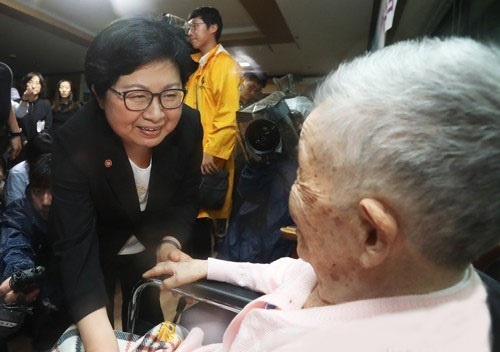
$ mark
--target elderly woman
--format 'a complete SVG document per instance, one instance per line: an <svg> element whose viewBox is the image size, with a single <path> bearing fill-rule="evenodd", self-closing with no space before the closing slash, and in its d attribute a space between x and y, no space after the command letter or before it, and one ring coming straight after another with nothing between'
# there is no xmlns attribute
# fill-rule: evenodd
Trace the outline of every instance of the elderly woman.
<svg viewBox="0 0 500 352"><path fill-rule="evenodd" d="M61 280L71 316L77 324L87 351L114 351L118 348L106 310L112 319L112 311L115 281L120 280L123 299L122 318L126 318L126 307L131 291L143 272L154 265L157 257L165 261L173 250L182 248L189 253L191 228L198 212L198 189L201 177L200 166L202 157L201 140L203 134L198 112L184 105L185 83L195 67L190 57L190 47L182 29L155 20L143 18L131 18L114 22L97 35L88 50L85 63L85 76L89 88L96 98L88 103L55 133L52 180L53 201L51 209L50 230L54 243L54 251L60 264ZM153 322L163 320L159 300L155 299L152 305L143 312Z"/></svg>
<svg viewBox="0 0 500 352"><path fill-rule="evenodd" d="M498 312L491 316L487 302L495 293L490 278L481 279L470 263L500 241L500 51L469 39L435 39L396 44L342 66L325 81L318 95L315 108L304 124L299 145L299 171L290 198L290 209L297 226L299 260L284 258L270 264L229 263L213 259L160 263L145 274L146 278L169 273L162 286L167 289L204 277L248 287L266 294L245 307L227 327L222 344L205 347L204 351L491 351L491 332L498 334ZM196 328L184 343L193 351L200 333ZM500 292L497 285L496 298L500 302Z"/></svg>

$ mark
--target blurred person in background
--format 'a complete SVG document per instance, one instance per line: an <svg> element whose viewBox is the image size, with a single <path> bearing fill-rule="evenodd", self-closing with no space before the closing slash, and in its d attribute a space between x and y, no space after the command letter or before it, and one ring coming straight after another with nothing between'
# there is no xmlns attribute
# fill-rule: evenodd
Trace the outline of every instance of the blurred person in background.
<svg viewBox="0 0 500 352"><path fill-rule="evenodd" d="M56 87L56 91L54 95L52 102L52 114L53 120L52 131L54 131L59 127L63 125L81 106L80 102L74 100L71 81L63 79L58 82Z"/></svg>
<svg viewBox="0 0 500 352"><path fill-rule="evenodd" d="M223 27L221 15L215 7L205 7L196 8L189 14L186 29L189 40L193 48L199 52L192 55L193 59L199 64L198 68L191 76L186 86L188 93L186 97L186 104L200 112L204 132L203 139L203 160L200 166L203 175L217 173L221 168L229 173L229 183L224 202L220 209L201 209L197 220L195 231L196 238L194 251L197 257L206 258L212 254L212 235L219 233L225 233L226 221L230 216L234 173L234 150L236 142L236 112L239 108L240 67L219 42Z"/></svg>
<svg viewBox="0 0 500 352"><path fill-rule="evenodd" d="M242 84L240 88L240 110L258 101L264 97L262 90L264 89L268 81L264 78L259 77L256 73L250 72L245 72L243 75L243 80Z"/></svg>

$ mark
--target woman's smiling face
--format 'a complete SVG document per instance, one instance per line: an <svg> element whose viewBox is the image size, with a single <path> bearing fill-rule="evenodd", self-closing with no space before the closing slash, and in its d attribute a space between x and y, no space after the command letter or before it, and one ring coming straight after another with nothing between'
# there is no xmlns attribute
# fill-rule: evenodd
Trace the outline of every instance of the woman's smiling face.
<svg viewBox="0 0 500 352"><path fill-rule="evenodd" d="M128 145L152 148L160 143L169 134L174 130L178 123L182 112L182 103L177 109L164 109L160 103L159 97L154 97L152 103L143 111L131 111L125 106L123 97L109 89L104 99L100 101L100 105L104 109L107 120L113 130L122 140L124 144ZM160 60L141 66L132 73L120 77L112 88L120 93L132 90L147 90L153 93L158 93L171 88L183 88L178 68L169 60Z"/></svg>

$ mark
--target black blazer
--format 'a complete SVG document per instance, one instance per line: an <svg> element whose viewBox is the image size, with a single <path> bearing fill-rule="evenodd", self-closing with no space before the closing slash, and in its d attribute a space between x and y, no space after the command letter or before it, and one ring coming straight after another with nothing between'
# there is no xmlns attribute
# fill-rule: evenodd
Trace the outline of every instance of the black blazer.
<svg viewBox="0 0 500 352"><path fill-rule="evenodd" d="M148 201L145 211L141 212L132 169L120 138L115 134L107 122L104 113L94 100L84 106L65 124L56 131L52 159L52 191L53 195L50 218L50 233L55 253L60 262L61 279L70 313L75 322L107 303L107 297L99 258L114 256L133 233L148 250L153 251L164 235L174 235L185 247L189 243L192 226L198 214L198 192L201 176L200 168L202 157L202 128L198 112L183 104L181 118L175 130L153 149Z"/></svg>

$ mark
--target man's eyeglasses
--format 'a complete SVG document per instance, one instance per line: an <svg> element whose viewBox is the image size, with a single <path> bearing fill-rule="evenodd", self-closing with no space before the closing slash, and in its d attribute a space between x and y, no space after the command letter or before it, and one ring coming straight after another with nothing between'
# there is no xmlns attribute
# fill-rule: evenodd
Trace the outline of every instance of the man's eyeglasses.
<svg viewBox="0 0 500 352"><path fill-rule="evenodd" d="M132 111L141 111L147 109L150 105L154 97L158 95L161 106L165 109L177 109L182 103L188 90L179 88L171 89L166 89L159 93L153 93L147 90L132 90L120 92L111 87L108 89L122 97L126 108Z"/></svg>
<svg viewBox="0 0 500 352"><path fill-rule="evenodd" d="M184 27L186 34L188 34L190 30L194 30L192 31L195 32L197 31L197 26L204 24L207 24L204 22L194 22L190 23L186 23Z"/></svg>

